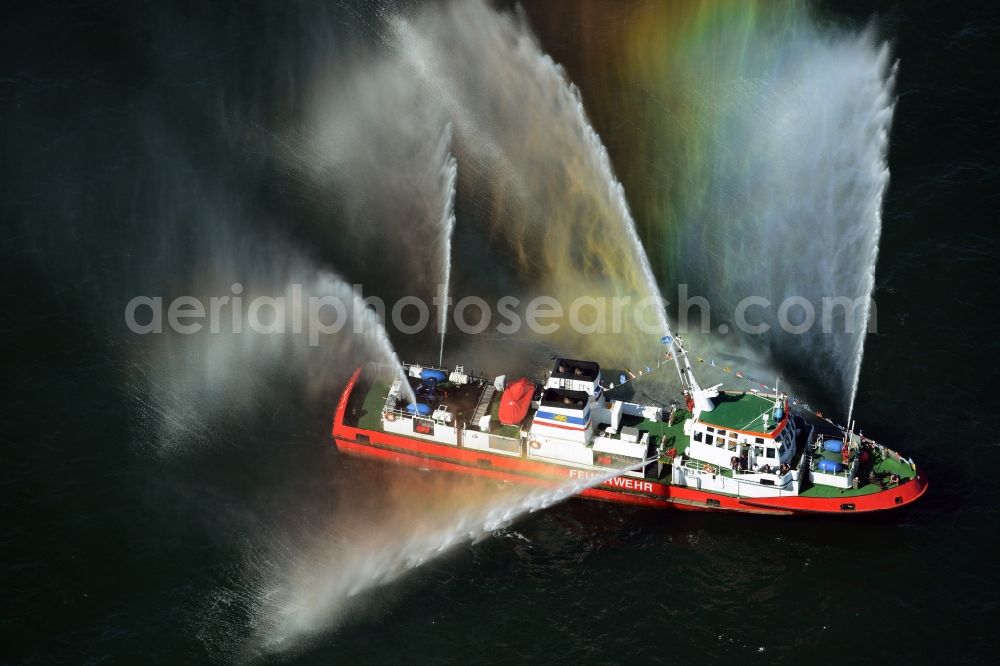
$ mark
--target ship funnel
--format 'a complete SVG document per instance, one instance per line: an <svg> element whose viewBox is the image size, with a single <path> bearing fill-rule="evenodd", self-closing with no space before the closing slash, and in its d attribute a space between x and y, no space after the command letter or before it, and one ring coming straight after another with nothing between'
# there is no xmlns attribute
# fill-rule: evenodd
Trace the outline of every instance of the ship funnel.
<svg viewBox="0 0 1000 666"><path fill-rule="evenodd" d="M713 411L715 406L711 398L719 396L719 390L722 385L721 383L706 389L697 389L692 392L692 397L695 403L695 407L698 411L705 412L709 412Z"/></svg>

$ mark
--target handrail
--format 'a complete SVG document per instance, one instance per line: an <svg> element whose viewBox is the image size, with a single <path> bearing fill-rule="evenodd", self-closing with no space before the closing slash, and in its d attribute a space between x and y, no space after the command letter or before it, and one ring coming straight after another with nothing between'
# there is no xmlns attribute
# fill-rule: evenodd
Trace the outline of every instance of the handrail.
<svg viewBox="0 0 1000 666"><path fill-rule="evenodd" d="M685 460L682 466L686 468L700 473L703 472L711 473L716 475L721 473L721 466L689 458L690 459Z"/></svg>
<svg viewBox="0 0 1000 666"><path fill-rule="evenodd" d="M819 461L824 459L822 458L812 457L809 468L811 472L836 476L842 476L846 478L851 478L854 474L855 468L857 464L857 457L850 459L848 463L844 464L844 469L840 471L835 471L819 470Z"/></svg>
<svg viewBox="0 0 1000 666"><path fill-rule="evenodd" d="M438 370L446 373L450 376L451 373L455 372L454 368L450 368L428 364L408 363L404 362L401 364L408 374L409 369L416 366L422 369L427 369ZM464 374L471 379L475 380L488 382L492 379L484 375L475 375L470 372L465 372Z"/></svg>
<svg viewBox="0 0 1000 666"><path fill-rule="evenodd" d="M769 474L778 478L779 483L771 484L766 484L750 479L744 477L747 475L767 475L768 473L756 471L737 473L734 469L733 476L723 478L730 478L735 482L739 484L746 484L785 491L786 487L794 480L790 477L792 470L790 470L784 474L778 474L773 473ZM682 467L699 474L706 474L721 475L722 466L689 459L684 462Z"/></svg>

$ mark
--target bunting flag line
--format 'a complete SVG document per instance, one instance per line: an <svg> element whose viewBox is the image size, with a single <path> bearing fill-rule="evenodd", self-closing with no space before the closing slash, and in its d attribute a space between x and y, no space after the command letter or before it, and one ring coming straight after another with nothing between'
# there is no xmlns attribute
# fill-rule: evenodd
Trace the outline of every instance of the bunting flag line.
<svg viewBox="0 0 1000 666"><path fill-rule="evenodd" d="M735 369L730 366L722 366L714 359L707 359L703 357L695 357L697 362L711 366L745 381L750 390L756 391L757 387L767 390L773 390L770 385L757 381L740 370ZM674 358L672 352L665 352L663 360L658 360L655 367L646 366L638 371L638 376L626 367L619 375L618 387L622 385L647 375L669 364ZM786 394L791 404L813 415L842 430L847 429L825 416L821 411L815 410L808 404L791 395ZM614 382L610 382L608 386L604 387L607 391L616 387Z"/></svg>

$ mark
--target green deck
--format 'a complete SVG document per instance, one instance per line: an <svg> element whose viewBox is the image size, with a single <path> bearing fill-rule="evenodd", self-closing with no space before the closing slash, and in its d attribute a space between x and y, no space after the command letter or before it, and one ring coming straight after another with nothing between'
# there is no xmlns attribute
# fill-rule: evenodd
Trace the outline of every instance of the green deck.
<svg viewBox="0 0 1000 666"><path fill-rule="evenodd" d="M894 460L890 458L885 458L875 466L875 472L896 473L902 478L912 478L916 476L916 471L907 463Z"/></svg>
<svg viewBox="0 0 1000 666"><path fill-rule="evenodd" d="M381 416L391 384L375 382L365 396L358 423L358 428L369 430L381 431Z"/></svg>
<svg viewBox="0 0 1000 666"><path fill-rule="evenodd" d="M675 423L671 426L664 421L654 421L632 416L622 416L621 427L635 427L642 432L648 432L654 445L662 454L671 448L675 448L678 455L687 450L689 443L689 438L684 434L683 429L684 420L691 415L683 411L675 415Z"/></svg>
<svg viewBox="0 0 1000 666"><path fill-rule="evenodd" d="M831 486L817 484L813 484L808 488L800 492L800 496L820 498L825 497L853 497L877 493L882 488L875 484L868 484L861 486L856 490L852 488L843 489Z"/></svg>
<svg viewBox="0 0 1000 666"><path fill-rule="evenodd" d="M881 485L874 483L866 483L857 489L850 488L844 489L817 484L812 485L799 494L804 497L852 497L873 494L882 490ZM916 476L916 471L908 464L887 457L877 463L872 470L878 474L897 474L903 479L911 479ZM839 453L824 452L823 457L831 460L840 461L841 457Z"/></svg>
<svg viewBox="0 0 1000 666"><path fill-rule="evenodd" d="M702 412L699 418L702 422L722 428L763 432L763 424L760 417L773 409L774 401L751 393L721 393L718 397L714 399L716 406L711 412Z"/></svg>

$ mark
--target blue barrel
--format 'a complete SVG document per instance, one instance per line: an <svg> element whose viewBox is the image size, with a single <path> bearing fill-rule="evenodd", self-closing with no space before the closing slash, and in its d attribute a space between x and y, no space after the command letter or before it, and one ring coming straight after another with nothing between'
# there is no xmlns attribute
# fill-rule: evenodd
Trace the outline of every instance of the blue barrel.
<svg viewBox="0 0 1000 666"><path fill-rule="evenodd" d="M772 413L773 418L776 423L781 421L784 415L784 410L780 407L775 407Z"/></svg>
<svg viewBox="0 0 1000 666"><path fill-rule="evenodd" d="M832 452L841 453L844 443L840 440L832 439L826 439L824 443L823 447L825 451Z"/></svg>
<svg viewBox="0 0 1000 666"><path fill-rule="evenodd" d="M832 460L825 459L821 459L818 464L819 471L823 472L834 473L842 471L844 466L840 463Z"/></svg>
<svg viewBox="0 0 1000 666"><path fill-rule="evenodd" d="M443 382L447 380L447 376L445 372L441 370L432 369L428 368L429 369L423 369L420 373L420 378L423 380L433 379L438 382Z"/></svg>
<svg viewBox="0 0 1000 666"><path fill-rule="evenodd" d="M430 406L426 404L422 403L411 403L406 406L406 412L413 414L426 415L430 414L432 410Z"/></svg>

